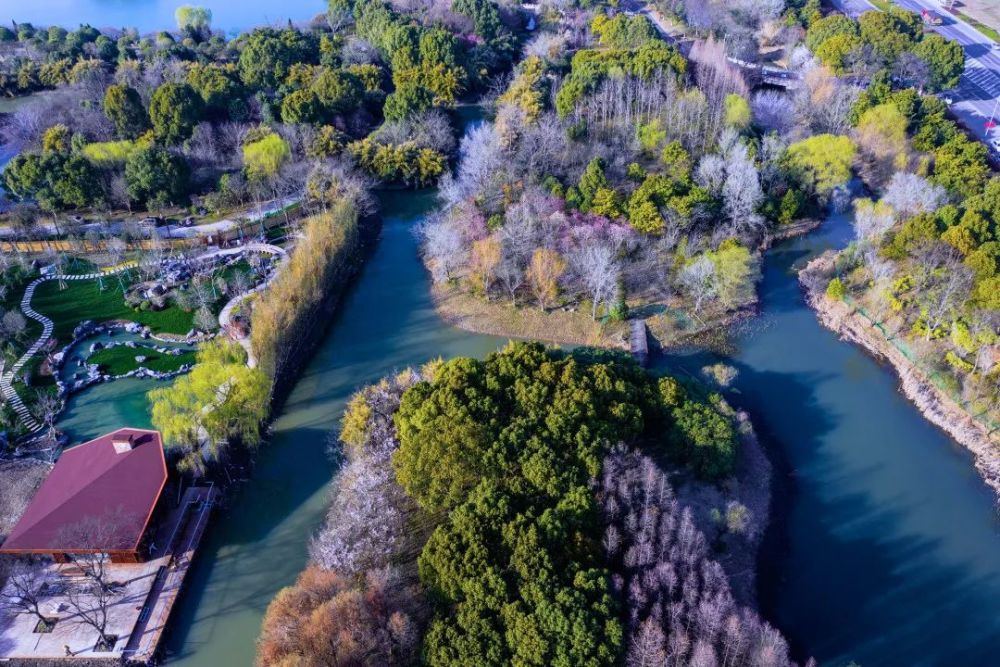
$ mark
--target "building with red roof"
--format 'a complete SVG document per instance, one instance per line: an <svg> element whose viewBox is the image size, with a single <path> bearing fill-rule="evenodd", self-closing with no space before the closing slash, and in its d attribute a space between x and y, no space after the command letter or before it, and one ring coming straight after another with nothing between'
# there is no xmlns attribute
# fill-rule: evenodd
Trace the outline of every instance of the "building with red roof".
<svg viewBox="0 0 1000 667"><path fill-rule="evenodd" d="M59 562L67 562L69 554L107 553L114 563L142 562L145 558L145 538L168 476L161 436L157 431L123 428L67 450L61 456L0 548L0 553L49 555Z"/></svg>

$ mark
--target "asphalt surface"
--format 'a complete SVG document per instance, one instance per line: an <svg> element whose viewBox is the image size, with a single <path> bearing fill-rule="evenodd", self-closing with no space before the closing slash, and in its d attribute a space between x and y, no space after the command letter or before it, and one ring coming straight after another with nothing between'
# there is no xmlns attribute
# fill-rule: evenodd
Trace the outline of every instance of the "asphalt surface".
<svg viewBox="0 0 1000 667"><path fill-rule="evenodd" d="M1000 128L986 129L986 122L995 114L1000 114L998 103L1000 96L1000 48L997 43L991 40L974 28L943 10L939 3L923 0L897 0L897 4L909 10L919 12L923 9L934 11L944 19L944 25L932 27L938 33L961 44L966 54L966 69L957 88L946 93L952 97L951 109L976 136L987 143L996 155L998 146L993 143L1000 144Z"/></svg>
<svg viewBox="0 0 1000 667"><path fill-rule="evenodd" d="M945 92L941 97L950 97L952 111L977 137L988 145L995 156L1000 155L1000 127L989 129L985 126L992 116L1000 124L1000 105L1000 49L997 44L971 26L955 17L943 9L941 3L930 0L895 0L896 4L908 10L920 13L922 9L933 11L943 18L944 24L940 26L927 26L947 38L961 43L966 55L966 69L957 88ZM877 8L865 0L834 0L834 4L842 11L854 17Z"/></svg>

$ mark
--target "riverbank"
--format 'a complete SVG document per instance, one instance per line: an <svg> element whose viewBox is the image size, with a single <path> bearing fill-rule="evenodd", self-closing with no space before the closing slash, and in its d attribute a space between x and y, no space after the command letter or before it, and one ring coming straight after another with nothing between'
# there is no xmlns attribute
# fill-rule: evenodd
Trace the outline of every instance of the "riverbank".
<svg viewBox="0 0 1000 667"><path fill-rule="evenodd" d="M546 311L523 305L515 306L505 299L487 301L464 290L458 285L449 283L432 285L432 297L437 314L451 326L474 333L516 339L535 340L549 344L576 345L621 350L629 350L629 320L613 322L592 319L588 307L579 305L552 308ZM630 304L630 319L644 319L657 348L664 349L683 347L706 335L729 326L756 313L756 299L733 310L716 313L704 313L697 323L682 308L660 303Z"/></svg>
<svg viewBox="0 0 1000 667"><path fill-rule="evenodd" d="M580 345L625 350L629 349L629 327L627 321L593 320L586 304L578 303L543 310L527 305L513 305L508 298L487 300L463 288L460 279L444 283L432 283L432 296L437 314L451 326L475 333L518 339L530 339L552 344ZM650 335L660 349L680 348L701 342L705 337L758 314L757 277L753 297L729 310L715 311L710 303L697 315L692 314L690 306L678 297L662 300L634 298L627 303L631 319L644 319ZM822 220L808 219L794 224L782 226L766 237L757 249L757 262L762 261L763 255L774 243L805 235L815 230L822 224Z"/></svg>
<svg viewBox="0 0 1000 667"><path fill-rule="evenodd" d="M1000 503L1000 439L939 388L860 314L847 303L827 298L825 294L826 285L834 274L835 252L828 251L807 264L798 274L807 302L817 315L820 322L843 339L859 345L878 359L888 362L899 377L901 390L916 406L926 419L940 428L973 454L976 468L983 479L993 489Z"/></svg>

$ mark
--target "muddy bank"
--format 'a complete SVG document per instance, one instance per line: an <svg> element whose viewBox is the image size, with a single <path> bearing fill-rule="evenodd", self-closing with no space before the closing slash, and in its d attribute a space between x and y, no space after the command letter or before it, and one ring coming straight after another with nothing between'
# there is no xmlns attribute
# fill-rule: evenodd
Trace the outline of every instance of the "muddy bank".
<svg viewBox="0 0 1000 667"><path fill-rule="evenodd" d="M652 338L650 351L682 347L698 343L706 336L723 330L739 321L752 316L757 312L756 300L730 311L706 316L692 328L680 329L669 314L646 313L654 309L671 310L662 304L630 305L630 315L628 320L617 322L594 321L587 307L574 306L553 308L543 312L536 307L521 305L515 307L507 300L498 299L487 301L456 286L436 284L431 289L436 313L451 326L474 333L517 339L535 340L549 344L576 345L621 350L629 350L629 322L634 319L644 319Z"/></svg>
<svg viewBox="0 0 1000 667"><path fill-rule="evenodd" d="M833 274L835 253L828 251L810 262L799 274L800 283L804 290L807 303L816 313L821 323L844 339L861 346L877 358L892 365L900 379L901 389L927 419L939 427L973 454L976 468L989 486L995 491L1000 503L1000 439L985 426L976 420L948 395L940 390L894 346L865 318L845 302L831 300L825 296L826 285Z"/></svg>

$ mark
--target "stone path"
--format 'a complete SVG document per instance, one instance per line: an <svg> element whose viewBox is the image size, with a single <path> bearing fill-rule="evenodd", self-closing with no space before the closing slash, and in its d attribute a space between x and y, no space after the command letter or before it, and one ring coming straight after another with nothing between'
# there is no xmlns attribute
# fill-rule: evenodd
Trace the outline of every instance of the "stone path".
<svg viewBox="0 0 1000 667"><path fill-rule="evenodd" d="M252 295L258 293L267 287L279 273L280 267L269 279L243 293L232 298L221 310L218 319L220 328L224 330L230 325L235 308L246 299ZM287 257L287 252L280 247L268 244L253 243L242 247L241 250L249 250ZM233 338L237 343L243 347L247 355L247 366L251 368L256 367L256 361L250 340L246 338Z"/></svg>
<svg viewBox="0 0 1000 667"><path fill-rule="evenodd" d="M8 371L0 375L0 393L10 403L22 424L26 426L30 434L39 431L45 426L33 416L13 387L13 380L27 362L47 344L52 334L54 324L50 319L33 309L30 304L37 286L44 282L52 280L92 280L105 276L109 276L133 268L130 264L118 268L87 274L70 274L41 276L30 283L27 287L20 303L21 310L26 317L42 324L43 333L14 364Z"/></svg>
<svg viewBox="0 0 1000 667"><path fill-rule="evenodd" d="M54 324L50 319L33 309L30 304L37 286L44 282L54 280L92 280L112 275L133 268L135 264L127 264L116 268L85 274L69 274L41 276L30 283L26 289L20 304L21 309L25 316L42 324L43 333L14 364L9 370L0 374L0 393L10 403L22 424L27 428L29 434L39 432L44 426L31 413L13 386L14 379L28 361L46 345L51 338ZM262 243L251 243L242 246L208 251L196 259L203 259L218 256L223 256L245 252L260 252L274 255L287 256L286 251L278 246ZM220 326L224 326L229 323L233 309L242 300L266 287L270 279L227 302L219 318ZM248 352L248 364L252 367L256 364L248 339L237 342Z"/></svg>

